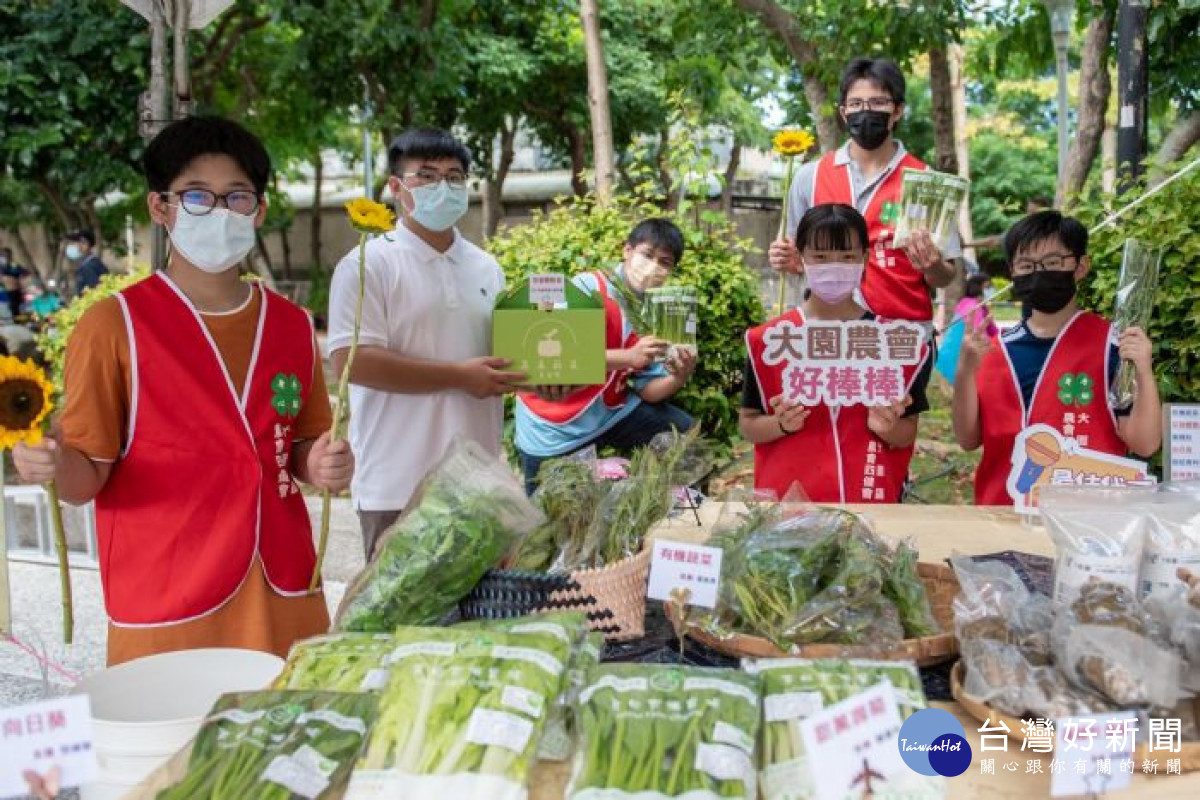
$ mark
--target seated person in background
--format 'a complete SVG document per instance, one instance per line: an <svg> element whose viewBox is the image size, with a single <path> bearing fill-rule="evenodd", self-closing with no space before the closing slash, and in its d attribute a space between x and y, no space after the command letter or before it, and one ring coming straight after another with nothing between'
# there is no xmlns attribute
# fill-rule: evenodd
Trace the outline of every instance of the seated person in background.
<svg viewBox="0 0 1200 800"><path fill-rule="evenodd" d="M653 218L640 222L629 235L623 248L623 261L613 277L623 285L614 287L601 270L580 274L573 279L580 288L603 299L606 315L606 382L603 386L571 387L539 393L520 392L516 401L516 443L528 492L533 493L539 468L545 460L574 453L591 445L627 452L647 444L660 432L689 430L695 423L690 415L667 401L682 389L696 367L697 354L686 348L674 348L668 361L669 342L649 336L639 336L629 318L627 303L639 301L647 289L663 286L684 254L684 239L680 229L667 219Z"/></svg>
<svg viewBox="0 0 1200 800"><path fill-rule="evenodd" d="M800 220L795 239L801 255L801 269L808 284L804 305L747 332L747 357L739 429L744 438L755 445L755 489L771 490L782 498L796 481L813 502L899 502L917 434L919 414L928 409L925 391L932 367L927 344L918 365L904 368L907 396L888 406L802 404L784 398L786 361L768 365L767 350L774 328L788 323L799 328L808 322L870 320L876 317L855 302L854 295L862 280L869 238L866 221L852 206L826 203L809 209Z"/></svg>
<svg viewBox="0 0 1200 800"><path fill-rule="evenodd" d="M1072 436L1082 447L1123 457L1128 450L1145 458L1154 454L1161 444L1161 403L1152 370L1152 345L1144 331L1131 327L1115 338L1111 324L1103 317L1077 307L1075 286L1090 270L1087 230L1076 220L1051 209L1025 217L1006 232L1003 242L1016 297L1030 306L1032 315L994 340L968 318L955 381L953 421L956 438L965 451L984 447L975 479L975 500L977 505L1007 505L1014 502L1006 487L1015 439L1023 429L1038 422L1062 431L1064 414L1072 414ZM1122 359L1132 362L1136 371L1136 399L1129 408L1111 408L1107 392ZM1069 407L1059 397L1059 380L1068 373L1090 376L1094 389L1088 402L1082 405L1077 397Z"/></svg>

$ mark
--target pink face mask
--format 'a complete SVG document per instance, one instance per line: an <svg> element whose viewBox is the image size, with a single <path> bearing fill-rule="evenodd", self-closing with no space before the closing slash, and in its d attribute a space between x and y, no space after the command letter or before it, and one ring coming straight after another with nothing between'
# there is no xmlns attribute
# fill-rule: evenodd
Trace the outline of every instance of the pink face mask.
<svg viewBox="0 0 1200 800"><path fill-rule="evenodd" d="M859 263L833 263L811 264L805 263L804 267L808 287L820 300L831 304L839 302L850 296L859 284L865 267Z"/></svg>

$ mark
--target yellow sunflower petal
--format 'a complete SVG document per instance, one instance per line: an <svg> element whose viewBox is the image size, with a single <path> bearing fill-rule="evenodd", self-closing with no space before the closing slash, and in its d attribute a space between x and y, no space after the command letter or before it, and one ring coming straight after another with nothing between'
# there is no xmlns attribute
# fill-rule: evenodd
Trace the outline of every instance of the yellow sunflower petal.
<svg viewBox="0 0 1200 800"><path fill-rule="evenodd" d="M42 426L53 407L53 388L42 369L32 362L6 356L0 358L0 449L7 449L22 441L32 444L40 443L43 435Z"/></svg>
<svg viewBox="0 0 1200 800"><path fill-rule="evenodd" d="M387 233L393 229L395 220L394 214L387 206L366 198L358 198L345 204L352 225L355 229L365 233Z"/></svg>
<svg viewBox="0 0 1200 800"><path fill-rule="evenodd" d="M811 149L815 142L813 136L806 131L791 129L781 131L774 137L773 144L774 150L781 155L788 156L794 156L801 155Z"/></svg>

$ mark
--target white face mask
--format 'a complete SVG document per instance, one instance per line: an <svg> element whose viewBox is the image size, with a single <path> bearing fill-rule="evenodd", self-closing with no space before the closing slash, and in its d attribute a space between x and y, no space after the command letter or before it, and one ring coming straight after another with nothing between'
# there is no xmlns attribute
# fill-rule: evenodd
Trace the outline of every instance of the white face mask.
<svg viewBox="0 0 1200 800"><path fill-rule="evenodd" d="M79 260L82 256L82 250L79 245L71 243L67 245L65 249L65 255L70 260Z"/></svg>
<svg viewBox="0 0 1200 800"><path fill-rule="evenodd" d="M859 285L865 266L859 263L834 263L810 264L806 262L804 267L809 289L824 302L832 304L839 302L850 296Z"/></svg>
<svg viewBox="0 0 1200 800"><path fill-rule="evenodd" d="M232 268L252 250L255 244L254 216L241 215L223 208L215 208L207 214L196 216L177 208L175 227L168 231L172 244L187 261L206 273L217 274Z"/></svg>
<svg viewBox="0 0 1200 800"><path fill-rule="evenodd" d="M445 180L410 189L414 204L411 215L414 220L427 230L440 232L451 229L467 211L469 202L467 186L453 187Z"/></svg>
<svg viewBox="0 0 1200 800"><path fill-rule="evenodd" d="M661 286L670 275L670 271L662 267L653 259L645 256L635 250L631 255L625 273L627 281L632 288L639 292L643 292L647 289Z"/></svg>

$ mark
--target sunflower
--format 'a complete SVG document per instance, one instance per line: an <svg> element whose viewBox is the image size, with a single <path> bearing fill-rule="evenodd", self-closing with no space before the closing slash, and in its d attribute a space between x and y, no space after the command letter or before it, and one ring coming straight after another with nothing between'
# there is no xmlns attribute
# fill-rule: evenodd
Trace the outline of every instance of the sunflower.
<svg viewBox="0 0 1200 800"><path fill-rule="evenodd" d="M812 135L806 131L791 129L786 129L779 132L773 139L773 149L782 156L795 156L804 154L813 147L815 141Z"/></svg>
<svg viewBox="0 0 1200 800"><path fill-rule="evenodd" d="M42 424L52 408L52 387L43 370L30 361L21 360L10 356L2 356L0 360L0 449L9 449L21 441L33 445L39 443L43 437Z"/></svg>
<svg viewBox="0 0 1200 800"><path fill-rule="evenodd" d="M380 234L387 233L393 230L395 223L395 215L387 206L366 198L359 198L345 204L351 223L355 229L362 233L371 234Z"/></svg>

